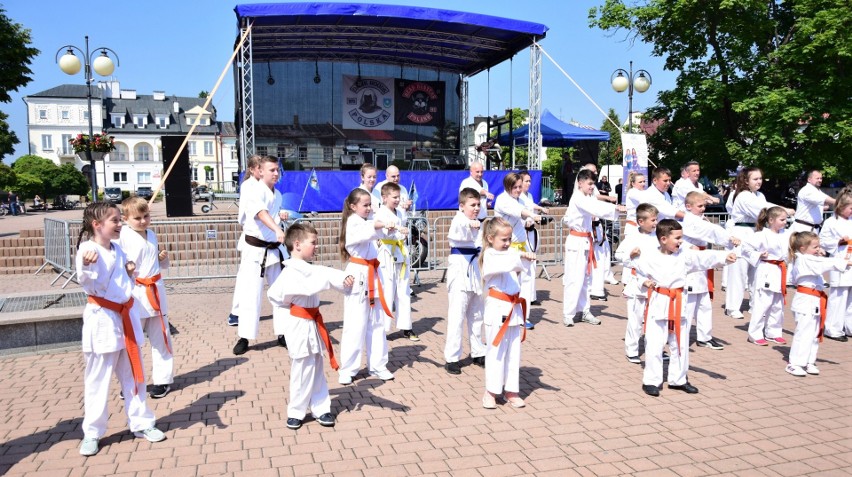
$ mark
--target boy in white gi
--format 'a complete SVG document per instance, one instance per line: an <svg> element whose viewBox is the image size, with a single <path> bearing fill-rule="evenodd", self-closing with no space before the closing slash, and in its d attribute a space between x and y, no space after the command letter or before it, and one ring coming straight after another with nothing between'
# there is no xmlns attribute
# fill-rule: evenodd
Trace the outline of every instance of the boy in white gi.
<svg viewBox="0 0 852 477"><path fill-rule="evenodd" d="M736 261L736 254L722 251L697 251L681 247L683 236L682 226L675 220L665 219L658 222L656 234L660 244L659 250L648 252L639 251L639 256L632 260L632 266L650 279L648 304L645 319L645 365L642 390L650 396L658 397L663 378L663 348L667 342L671 351L668 372L669 389L676 389L691 394L700 392L688 382L690 322L683 318L683 294L688 272L705 270L719 265Z"/></svg>
<svg viewBox="0 0 852 477"><path fill-rule="evenodd" d="M409 229L403 225L402 212L399 208L401 198L401 187L397 184L389 182L383 185L381 190L382 206L379 210L374 212L374 218L386 224L397 224L396 229L387 233L387 237L380 239L379 255L386 301L391 310L395 310L396 328L402 331L404 337L412 341L420 341L419 337L413 332L412 325L410 289L410 262L406 244ZM384 314L386 332L390 331L393 317Z"/></svg>
<svg viewBox="0 0 852 477"><path fill-rule="evenodd" d="M567 326L573 326L576 313L582 311L581 321L598 325L602 323L588 311L588 302L589 296L588 287L592 269L596 266L593 241L591 230L593 217L611 220L615 220L618 213L626 210L624 206L607 203L599 200L593 196L596 176L591 170L580 170L577 179L577 189L572 197L562 223L569 231L566 239L565 248L563 283L564 288L563 305L563 323Z"/></svg>
<svg viewBox="0 0 852 477"><path fill-rule="evenodd" d="M463 188L459 194L459 210L452 220L447 236L450 247L447 275L448 304L446 340L444 353L446 362L445 367L448 374L461 375L460 361L463 351L464 336L468 337L473 364L483 367L485 363L486 348L482 341L483 317L482 282L478 259L482 240L480 222L478 218L480 210L480 192L471 188Z"/></svg>
<svg viewBox="0 0 852 477"><path fill-rule="evenodd" d="M274 187L280 175L278 159L270 156L261 156L258 160L261 173L261 183L246 195L245 209L240 213L245 213L246 219L244 227L246 245L241 254L241 260L236 281L235 293L239 296L240 319L238 326L239 339L233 349L234 355L242 355L248 351L248 340L255 340L257 337L264 282L271 285L280 274L281 264L286 257L286 251L282 245L286 235L280 226L281 195ZM283 332L277 320L273 319L273 327L276 335L283 337Z"/></svg>
<svg viewBox="0 0 852 477"><path fill-rule="evenodd" d="M620 243L615 253L615 258L624 266L622 274L624 285L623 295L628 298L627 303L627 322L625 334L625 352L628 362L640 365L639 344L643 329L644 313L647 297L647 278L635 269L630 267L630 260L639 256L640 251L651 252L660 246L655 234L658 214L656 207L650 204L639 204L635 211L636 229Z"/></svg>
<svg viewBox="0 0 852 477"><path fill-rule="evenodd" d="M824 336L835 341L848 342L847 336L852 336L852 271L847 270L843 272L831 271L829 275L830 288L828 292L828 301L832 305L828 308ZM834 214L825 221L819 235L821 248L833 257L852 258L852 248L848 245L852 238L852 193L848 192L840 194L837 198Z"/></svg>
<svg viewBox="0 0 852 477"><path fill-rule="evenodd" d="M284 268L266 294L273 305L273 315L279 318L288 344L288 353L291 361L290 382L290 399L287 412L287 428L299 430L308 410L322 426L331 427L335 426L335 416L331 413L328 386L323 369L323 348L327 353L332 369L338 369L328 331L319 310L320 292L332 288L342 291L353 286L354 278L341 271L308 263L313 258L317 243L317 231L311 224L299 223L289 227L286 234L285 243L291 258L285 261Z"/></svg>
<svg viewBox="0 0 852 477"><path fill-rule="evenodd" d="M133 289L134 307L152 347L152 376L153 386L149 396L156 399L164 397L170 390L174 375L173 348L168 319L168 310L165 287L159 270L169 267L167 250L159 250L158 241L155 233L148 229L151 220L147 201L141 197L132 196L122 202L122 218L128 227L122 227L120 234L119 245L125 253L128 261L135 263L135 285Z"/></svg>
<svg viewBox="0 0 852 477"><path fill-rule="evenodd" d="M81 425L84 435L79 451L82 456L93 456L99 451L99 440L105 433L109 416L108 407L110 379L114 373L121 386L129 428L134 435L155 443L164 440L165 436L155 425L155 415L146 403L146 387L140 345L144 343L144 336L138 317L133 310L132 281L133 265L127 263L124 253L114 241L120 238L121 224L119 210L115 205L104 202L92 202L85 208L75 262L79 284L88 296L88 302L83 311L82 348L86 365L84 376L84 419ZM88 235L89 240L83 242L83 235Z"/></svg>
<svg viewBox="0 0 852 477"><path fill-rule="evenodd" d="M745 239L743 255L755 269L752 297L751 317L748 330L748 341L760 346L767 346L769 342L786 345L786 340L782 337L784 312L783 307L786 301L787 265L786 261L789 248L789 235L786 230L787 213L783 207L773 206L760 212L756 225L756 232Z"/></svg>
<svg viewBox="0 0 852 477"><path fill-rule="evenodd" d="M258 165L258 155L251 155L247 161L247 171L241 184L239 189L240 193L239 206L237 220L240 226L244 228L246 219L244 205L244 197L248 197L252 196L251 189L260 183L260 169ZM239 297L235 290L232 301L232 308L227 321L228 326L237 326L239 321ZM245 232L241 233L237 245L237 251L241 253L245 246Z"/></svg>

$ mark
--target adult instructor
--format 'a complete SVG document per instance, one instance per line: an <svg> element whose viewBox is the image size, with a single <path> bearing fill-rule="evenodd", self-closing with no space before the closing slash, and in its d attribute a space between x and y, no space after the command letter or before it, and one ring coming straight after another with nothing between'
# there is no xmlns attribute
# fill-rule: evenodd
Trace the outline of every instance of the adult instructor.
<svg viewBox="0 0 852 477"><path fill-rule="evenodd" d="M689 161L681 167L681 178L676 181L674 185L671 193L673 205L679 209L685 211L685 198L688 193L696 190L702 192L704 191L703 185L699 182L700 174L700 166L698 162L694 161ZM718 204L720 199L707 195L705 199L706 204Z"/></svg>
<svg viewBox="0 0 852 477"><path fill-rule="evenodd" d="M793 223L790 228L791 232L811 231L818 234L821 228L823 219L823 212L827 207L835 204L836 200L820 190L823 178L822 173L818 170L808 170L806 178L807 182L799 191L797 195L797 203Z"/></svg>
<svg viewBox="0 0 852 477"><path fill-rule="evenodd" d="M477 218L481 221L487 217L487 203L494 200L494 195L489 192L489 188L487 183L483 178L484 165L480 162L472 162L470 165L470 176L462 181L459 188L459 192L465 188L472 188L480 193L480 211Z"/></svg>
<svg viewBox="0 0 852 477"><path fill-rule="evenodd" d="M385 171L385 180L375 185L371 193L374 197L378 198L381 204L381 190L383 185L387 183L393 183L400 186L400 201L398 209L401 212L403 224L413 203L410 199L407 188L400 185L400 171L397 166L389 165Z"/></svg>

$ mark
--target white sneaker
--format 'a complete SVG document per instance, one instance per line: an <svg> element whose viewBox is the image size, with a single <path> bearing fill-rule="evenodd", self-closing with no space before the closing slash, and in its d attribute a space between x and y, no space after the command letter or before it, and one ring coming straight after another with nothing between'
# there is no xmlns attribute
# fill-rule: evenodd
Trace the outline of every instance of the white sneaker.
<svg viewBox="0 0 852 477"><path fill-rule="evenodd" d="M806 371L800 366L796 366L791 364L788 364L785 369L789 374L799 377L803 377L807 375Z"/></svg>
<svg viewBox="0 0 852 477"><path fill-rule="evenodd" d="M610 279L605 282L611 285L618 285L620 283L619 281L614 279Z"/></svg>
<svg viewBox="0 0 852 477"><path fill-rule="evenodd" d="M82 442L79 451L81 455L86 456L92 456L98 453L99 449L99 439L95 438L85 437Z"/></svg>
<svg viewBox="0 0 852 477"><path fill-rule="evenodd" d="M808 364L805 369L806 373L808 374L815 375L819 375L820 371L819 370L815 364Z"/></svg>
<svg viewBox="0 0 852 477"><path fill-rule="evenodd" d="M739 319L744 319L744 316L742 312L738 310L727 310L726 308L725 313L726 315L732 317L730 318Z"/></svg>
<svg viewBox="0 0 852 477"><path fill-rule="evenodd" d="M150 428L142 431L138 431L134 432L134 436L142 438L143 437L150 442L159 442L165 440L166 437L164 433L155 427Z"/></svg>
<svg viewBox="0 0 852 477"><path fill-rule="evenodd" d="M339 376L339 381L338 379L339 384L344 385L348 385L352 384L353 380L353 378L350 374L346 373L346 374L341 373Z"/></svg>
<svg viewBox="0 0 852 477"><path fill-rule="evenodd" d="M382 380L385 381L393 380L394 379L394 375L389 370L385 369L384 370L378 371L371 371L369 375L377 377Z"/></svg>
<svg viewBox="0 0 852 477"><path fill-rule="evenodd" d="M594 325L599 325L601 324L601 320L597 318L590 312L584 312L581 318L581 321L587 323Z"/></svg>

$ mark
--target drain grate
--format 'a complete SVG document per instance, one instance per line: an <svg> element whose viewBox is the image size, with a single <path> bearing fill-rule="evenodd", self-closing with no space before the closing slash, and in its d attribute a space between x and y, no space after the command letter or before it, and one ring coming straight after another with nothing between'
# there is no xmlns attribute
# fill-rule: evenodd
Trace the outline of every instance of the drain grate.
<svg viewBox="0 0 852 477"><path fill-rule="evenodd" d="M87 300L87 295L83 292L75 292L71 293L17 297L8 297L0 301L0 313L7 313L31 311L40 310L50 308L62 308L84 306Z"/></svg>

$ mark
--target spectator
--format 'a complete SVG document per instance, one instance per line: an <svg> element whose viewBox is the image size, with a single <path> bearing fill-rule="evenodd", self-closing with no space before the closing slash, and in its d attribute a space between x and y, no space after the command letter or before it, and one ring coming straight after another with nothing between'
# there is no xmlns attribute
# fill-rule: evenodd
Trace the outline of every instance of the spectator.
<svg viewBox="0 0 852 477"><path fill-rule="evenodd" d="M623 184L623 179L619 178L618 183L615 187L615 191L617 199L617 204L622 204Z"/></svg>
<svg viewBox="0 0 852 477"><path fill-rule="evenodd" d="M10 211L13 216L17 216L19 213L18 195L14 191L10 191L8 198L8 200Z"/></svg>
<svg viewBox="0 0 852 477"><path fill-rule="evenodd" d="M602 176L597 184L598 189L601 194L608 195L612 192L612 188L610 184L606 175Z"/></svg>

